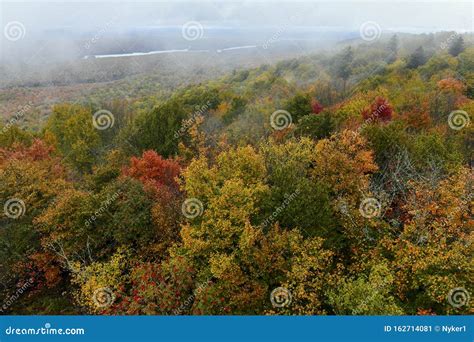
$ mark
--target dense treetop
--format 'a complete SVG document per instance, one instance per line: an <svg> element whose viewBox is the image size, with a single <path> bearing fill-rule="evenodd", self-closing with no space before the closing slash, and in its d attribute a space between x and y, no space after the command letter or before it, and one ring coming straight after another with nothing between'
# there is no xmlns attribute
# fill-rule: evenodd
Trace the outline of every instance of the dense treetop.
<svg viewBox="0 0 474 342"><path fill-rule="evenodd" d="M456 37L448 49L419 47L394 35L387 43L346 47L337 52L304 57L248 69L236 70L221 78L176 88L169 96L139 96L135 98L56 104L39 132L8 124L0 130L0 195L2 205L13 198L20 207L20 215L5 210L0 217L0 297L7 299L28 282L28 290L4 310L13 313L62 314L66 313L129 314L470 314L469 305L455 306L450 301L453 290L472 291L472 171L474 92L474 47ZM272 292L281 287L291 295L291 304L275 306Z"/></svg>

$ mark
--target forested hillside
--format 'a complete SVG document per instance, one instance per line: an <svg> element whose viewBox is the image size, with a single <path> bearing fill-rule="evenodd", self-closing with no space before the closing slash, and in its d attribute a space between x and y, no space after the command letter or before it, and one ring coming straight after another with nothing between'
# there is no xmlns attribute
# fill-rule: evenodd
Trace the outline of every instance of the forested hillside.
<svg viewBox="0 0 474 342"><path fill-rule="evenodd" d="M14 314L119 314L198 315L202 314L389 315L472 314L467 300L472 293L473 179L474 46L466 38L444 34L392 38L375 44L344 44L338 50L249 68L239 68L223 76L189 84L175 84L174 91L150 91L151 83L135 81L124 90L129 96L110 96L105 86L77 101L72 100L48 106L48 116L35 131L24 125L27 115L19 109L0 129L0 197L3 210L0 219L0 312Z"/></svg>

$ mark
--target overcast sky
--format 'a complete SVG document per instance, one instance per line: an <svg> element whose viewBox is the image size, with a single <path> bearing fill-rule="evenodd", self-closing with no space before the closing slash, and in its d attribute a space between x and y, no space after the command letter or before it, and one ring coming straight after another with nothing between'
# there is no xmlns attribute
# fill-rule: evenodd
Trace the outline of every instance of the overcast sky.
<svg viewBox="0 0 474 342"><path fill-rule="evenodd" d="M446 1L346 1L202 1L151 1L129 2L108 0L101 2L86 0L80 2L68 1L0 1L2 28L8 23L14 21L21 22L29 33L39 33L44 30L62 28L89 30L96 30L102 27L124 29L152 26L178 26L190 21L197 21L206 26L229 26L250 27L287 25L290 19L292 26L318 26L335 28L356 29L364 22L375 21L382 29L408 31L417 28L428 31L446 30L473 31L473 2L452 0Z"/></svg>

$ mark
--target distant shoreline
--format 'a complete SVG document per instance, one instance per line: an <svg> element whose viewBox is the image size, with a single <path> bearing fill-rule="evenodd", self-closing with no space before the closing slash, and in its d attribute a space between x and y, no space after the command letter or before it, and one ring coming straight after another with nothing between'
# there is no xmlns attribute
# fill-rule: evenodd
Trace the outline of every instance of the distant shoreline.
<svg viewBox="0 0 474 342"><path fill-rule="evenodd" d="M170 53L185 52L210 52L213 50L192 50L189 48L185 49L160 50L145 52L136 52L130 53L114 54L92 55L87 55L83 57L83 59L106 58L130 57L141 56ZM218 53L228 51L244 49L257 48L257 45L246 45L242 46L238 46L220 49L214 50Z"/></svg>

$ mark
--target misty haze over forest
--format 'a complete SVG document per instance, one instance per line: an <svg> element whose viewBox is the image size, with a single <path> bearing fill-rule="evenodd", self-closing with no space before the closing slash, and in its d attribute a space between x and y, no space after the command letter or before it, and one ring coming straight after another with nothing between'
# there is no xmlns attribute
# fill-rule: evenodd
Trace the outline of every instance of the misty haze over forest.
<svg viewBox="0 0 474 342"><path fill-rule="evenodd" d="M0 5L1 12L0 21L3 27L8 22L17 21L23 24L24 30L22 40L13 42L1 37L1 63L12 63L41 64L62 61L69 61L93 54L109 54L181 49L204 50L208 49L215 50L244 45L262 46L272 38L274 45L286 45L290 49L310 49L327 48L329 43L358 38L360 26L367 21L377 22L383 33L403 32L408 33L424 33L444 31L472 32L472 4L467 1L405 1L393 3L385 1L227 1L162 1L134 2L108 1L102 2L88 1L80 3L70 1L56 2L45 2L2 1ZM203 38L192 42L183 39L181 32L182 26L189 21L199 22L204 28Z"/></svg>
<svg viewBox="0 0 474 342"><path fill-rule="evenodd" d="M103 2L89 1L81 3L70 1L35 2L13 1L2 1L0 18L4 33L0 38L0 88L6 88L1 116L8 117L17 105L12 87L25 86L36 107L45 108L44 115L49 116L48 103L85 96L108 82L116 82L107 85L107 89L126 88L141 77L151 78L156 87L170 91L178 86L213 78L236 69L271 64L286 59L318 53L330 54L350 45L369 44L373 47L385 44L395 32L402 38L401 47L408 54L420 43L429 42L433 51L456 33L462 33L468 40L472 39L472 3L462 1L401 2L373 1L160 1L136 2L108 1ZM361 38L361 32L378 38L368 42ZM49 96L38 96L38 86L47 87L41 90ZM143 94L153 91L149 88Z"/></svg>

